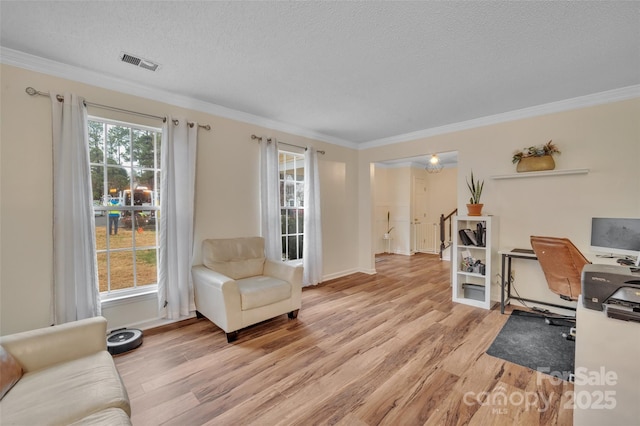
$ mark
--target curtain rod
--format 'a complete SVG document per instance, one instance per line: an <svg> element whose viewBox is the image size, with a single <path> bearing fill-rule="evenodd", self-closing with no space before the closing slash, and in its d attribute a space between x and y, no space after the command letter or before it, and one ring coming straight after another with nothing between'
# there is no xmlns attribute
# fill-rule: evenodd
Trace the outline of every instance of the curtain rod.
<svg viewBox="0 0 640 426"><path fill-rule="evenodd" d="M198 124L198 127L201 128L202 128L208 131L211 130L211 126L208 124L204 125ZM187 122L188 126L192 128L193 127L195 123L191 122Z"/></svg>
<svg viewBox="0 0 640 426"><path fill-rule="evenodd" d="M167 118L165 117L124 109L90 102L84 101L84 102L85 106L91 106L96 108L108 110L118 112L122 112L139 116L155 119L161 120L166 123ZM31 87L27 87L25 90L26 93L32 96L36 95L49 97L51 93L39 91ZM57 94L56 99L60 102L64 101L64 96ZM211 130L211 126L207 124L208 125L199 125L198 126L207 130ZM179 120L173 119L173 125L179 125ZM189 127L193 127L194 123L188 122Z"/></svg>
<svg viewBox="0 0 640 426"><path fill-rule="evenodd" d="M278 141L278 144L286 145L306 150L309 148L302 146L288 143L284 142ZM261 137L254 135L256 134L251 134L251 139L253 140L258 139L256 140L261 141L264 139ZM317 150L316 152L320 154L325 154L325 150ZM272 138L268 138L265 140L269 143L273 142L272 141Z"/></svg>

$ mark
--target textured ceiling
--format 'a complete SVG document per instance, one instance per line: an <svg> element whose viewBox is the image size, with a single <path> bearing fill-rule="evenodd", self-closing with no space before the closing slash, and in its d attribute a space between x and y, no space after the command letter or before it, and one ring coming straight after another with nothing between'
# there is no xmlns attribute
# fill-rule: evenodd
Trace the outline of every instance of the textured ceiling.
<svg viewBox="0 0 640 426"><path fill-rule="evenodd" d="M640 2L215 2L125 1L121 2L1 1L1 46L96 72L294 126L349 144L368 142L640 83ZM158 62L162 67L155 73L120 62L121 51Z"/></svg>

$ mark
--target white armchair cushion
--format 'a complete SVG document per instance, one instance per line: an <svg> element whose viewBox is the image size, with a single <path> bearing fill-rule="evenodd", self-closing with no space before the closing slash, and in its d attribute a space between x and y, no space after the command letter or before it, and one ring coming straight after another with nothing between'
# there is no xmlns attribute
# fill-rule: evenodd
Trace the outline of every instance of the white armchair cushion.
<svg viewBox="0 0 640 426"><path fill-rule="evenodd" d="M290 283L280 279L267 276L257 276L238 280L237 281L238 287L241 297L241 302L242 310L244 311L268 305L291 298L292 288Z"/></svg>
<svg viewBox="0 0 640 426"><path fill-rule="evenodd" d="M264 242L263 238L257 237L249 237L245 238L221 239L212 239L204 240L202 247L203 264L210 269L220 273L236 280L253 276L262 275L265 261L264 248Z"/></svg>

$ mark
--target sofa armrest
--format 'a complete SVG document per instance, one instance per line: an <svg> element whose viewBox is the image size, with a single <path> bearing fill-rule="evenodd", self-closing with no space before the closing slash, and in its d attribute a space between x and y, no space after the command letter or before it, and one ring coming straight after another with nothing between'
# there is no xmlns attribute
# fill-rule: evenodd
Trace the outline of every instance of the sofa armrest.
<svg viewBox="0 0 640 426"><path fill-rule="evenodd" d="M293 265L282 262L278 262L266 259L264 269L264 275L281 279L291 283L294 288L302 288L302 283L303 269L302 265Z"/></svg>
<svg viewBox="0 0 640 426"><path fill-rule="evenodd" d="M192 273L194 288L195 304L198 311L228 333L242 328L242 317L241 298L237 283L234 279L220 273L212 270L203 265L197 265L192 267Z"/></svg>
<svg viewBox="0 0 640 426"><path fill-rule="evenodd" d="M0 344L22 365L24 372L36 371L60 363L84 357L107 349L106 336L107 320L103 317L94 317L63 324L4 336L0 338Z"/></svg>

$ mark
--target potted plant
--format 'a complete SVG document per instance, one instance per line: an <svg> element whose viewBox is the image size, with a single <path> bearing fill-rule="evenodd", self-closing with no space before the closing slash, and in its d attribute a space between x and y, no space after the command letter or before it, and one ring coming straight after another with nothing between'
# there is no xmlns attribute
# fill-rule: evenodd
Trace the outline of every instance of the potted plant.
<svg viewBox="0 0 640 426"><path fill-rule="evenodd" d="M473 171L471 171L470 180L472 181L467 180L467 184L471 194L470 201L467 205L468 213L469 216L481 216L483 206L480 202L480 200L484 184L484 181L476 181L474 178Z"/></svg>
<svg viewBox="0 0 640 426"><path fill-rule="evenodd" d="M556 167L552 155L561 153L555 144L551 140L544 145L532 146L515 152L512 159L512 163L517 164L517 172L523 172L549 170L552 170Z"/></svg>
<svg viewBox="0 0 640 426"><path fill-rule="evenodd" d="M390 238L390 233L394 228L395 227L390 227L390 213L388 210L387 215L387 229L383 236L384 239L387 240Z"/></svg>

